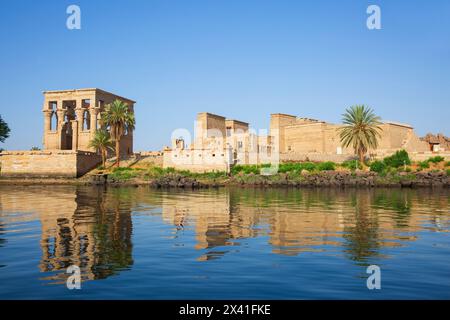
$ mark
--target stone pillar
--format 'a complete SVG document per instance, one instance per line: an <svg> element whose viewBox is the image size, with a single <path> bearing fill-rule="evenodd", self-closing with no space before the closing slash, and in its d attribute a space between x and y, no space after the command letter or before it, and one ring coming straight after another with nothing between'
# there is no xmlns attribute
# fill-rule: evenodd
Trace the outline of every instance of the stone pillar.
<svg viewBox="0 0 450 320"><path fill-rule="evenodd" d="M63 132L64 119L66 112L65 110L61 109L57 109L57 113L58 121L57 126L58 144L58 149L62 149L62 138L64 133ZM59 103L58 104L59 106Z"/></svg>
<svg viewBox="0 0 450 320"><path fill-rule="evenodd" d="M82 130L83 122L83 117L84 109L81 108L81 102L79 105L77 100L77 106L75 110L76 118L78 125L78 132L79 134Z"/></svg>
<svg viewBox="0 0 450 320"><path fill-rule="evenodd" d="M44 115L44 130L43 145L44 149L48 149L47 144L47 140L46 138L49 133L51 130L51 119L53 112L52 110L48 110L48 109L43 111Z"/></svg>
<svg viewBox="0 0 450 320"><path fill-rule="evenodd" d="M95 133L97 130L97 119L100 109L97 107L95 107L90 109L90 121L91 139L95 134Z"/></svg>
<svg viewBox="0 0 450 320"><path fill-rule="evenodd" d="M45 110L43 111L44 115L44 131L46 132L51 131L51 119L53 111L51 110Z"/></svg>
<svg viewBox="0 0 450 320"><path fill-rule="evenodd" d="M78 151L78 121L76 120L71 120L72 132L73 133L72 138L72 150L76 151L77 149Z"/></svg>

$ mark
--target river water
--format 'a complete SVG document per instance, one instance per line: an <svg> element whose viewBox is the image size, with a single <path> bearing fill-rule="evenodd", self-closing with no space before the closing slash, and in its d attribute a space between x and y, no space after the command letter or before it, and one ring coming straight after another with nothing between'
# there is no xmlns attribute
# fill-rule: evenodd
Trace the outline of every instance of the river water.
<svg viewBox="0 0 450 320"><path fill-rule="evenodd" d="M450 191L446 189L374 189L368 190L344 189L268 189L158 190L145 187L125 188L58 186L0 186L0 299L393 299L450 299ZM69 266L78 266L81 273L80 289L68 290L67 281L73 275L66 272ZM367 283L371 264L380 268L369 283L380 283L381 288L369 290Z"/></svg>

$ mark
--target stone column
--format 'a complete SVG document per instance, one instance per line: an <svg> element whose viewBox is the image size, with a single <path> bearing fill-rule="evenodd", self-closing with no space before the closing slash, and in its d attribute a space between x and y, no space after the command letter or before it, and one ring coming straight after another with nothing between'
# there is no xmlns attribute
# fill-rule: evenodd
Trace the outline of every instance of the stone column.
<svg viewBox="0 0 450 320"><path fill-rule="evenodd" d="M92 138L97 130L97 120L100 109L98 107L94 107L90 109L90 124L91 136Z"/></svg>
<svg viewBox="0 0 450 320"><path fill-rule="evenodd" d="M48 134L51 130L51 119L53 111L48 109L43 111L44 115L44 130L43 147L44 149L48 149L47 144L47 140L46 138Z"/></svg>
<svg viewBox="0 0 450 320"><path fill-rule="evenodd" d="M51 124L52 110L45 110L43 111L44 115L44 131L46 132L51 131Z"/></svg>
<svg viewBox="0 0 450 320"><path fill-rule="evenodd" d="M65 118L66 111L62 109L57 109L57 113L58 121L57 126L58 144L58 149L62 149L62 138L63 134L64 116Z"/></svg>
<svg viewBox="0 0 450 320"><path fill-rule="evenodd" d="M76 118L78 125L78 132L79 134L82 130L83 122L84 109L81 108L81 103L79 106L77 101L77 106L75 110Z"/></svg>
<svg viewBox="0 0 450 320"><path fill-rule="evenodd" d="M72 132L73 133L72 138L72 150L76 151L77 149L78 151L78 121L76 120L71 120Z"/></svg>

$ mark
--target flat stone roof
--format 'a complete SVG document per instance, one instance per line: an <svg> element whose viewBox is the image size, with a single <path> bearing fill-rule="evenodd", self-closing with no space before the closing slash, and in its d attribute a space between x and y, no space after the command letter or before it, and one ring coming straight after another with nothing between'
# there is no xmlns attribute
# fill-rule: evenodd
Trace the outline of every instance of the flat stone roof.
<svg viewBox="0 0 450 320"><path fill-rule="evenodd" d="M399 126L410 128L412 128L414 127L408 124L392 121L383 121L384 124L389 124Z"/></svg>
<svg viewBox="0 0 450 320"><path fill-rule="evenodd" d="M115 96L124 100L131 101L129 102L135 103L137 102L133 100L113 93L108 91L97 88L81 88L80 89L76 89L56 90L49 90L43 91L43 94L61 93L80 92L93 92L91 91L99 92L110 95Z"/></svg>
<svg viewBox="0 0 450 320"><path fill-rule="evenodd" d="M226 119L226 121L239 123L240 124L247 125L248 127L249 123L243 121L232 119Z"/></svg>
<svg viewBox="0 0 450 320"><path fill-rule="evenodd" d="M207 112L200 112L196 115L206 115L210 117L213 117L225 120L225 117L215 114Z"/></svg>

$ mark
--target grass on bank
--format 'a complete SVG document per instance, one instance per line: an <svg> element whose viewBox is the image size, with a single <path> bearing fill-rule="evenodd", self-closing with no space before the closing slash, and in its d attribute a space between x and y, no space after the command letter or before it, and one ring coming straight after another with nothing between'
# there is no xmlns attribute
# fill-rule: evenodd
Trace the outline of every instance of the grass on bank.
<svg viewBox="0 0 450 320"><path fill-rule="evenodd" d="M232 167L230 175L223 171L215 171L203 173L197 173L186 170L177 170L174 168L162 168L153 164L147 166L135 168L128 167L112 168L109 170L110 178L116 181L125 181L133 179L152 180L175 175L195 179L202 182L223 182L232 178L244 183L254 183L264 178L276 183L285 180L295 180L299 181L303 180L305 174L316 174L322 172L331 171L356 172L356 170L369 170L376 173L381 177L395 177L404 171L403 177L410 177L412 180L415 172L428 171L443 171L450 176L450 161L444 162L444 158L439 156L432 157L424 161L412 162L406 150L400 150L394 154L381 160L375 160L363 164L356 160L351 160L338 164L330 161L322 162L292 162L279 164L278 170L278 174L263 178L260 174L261 169L270 167L270 164L254 165L236 165Z"/></svg>

